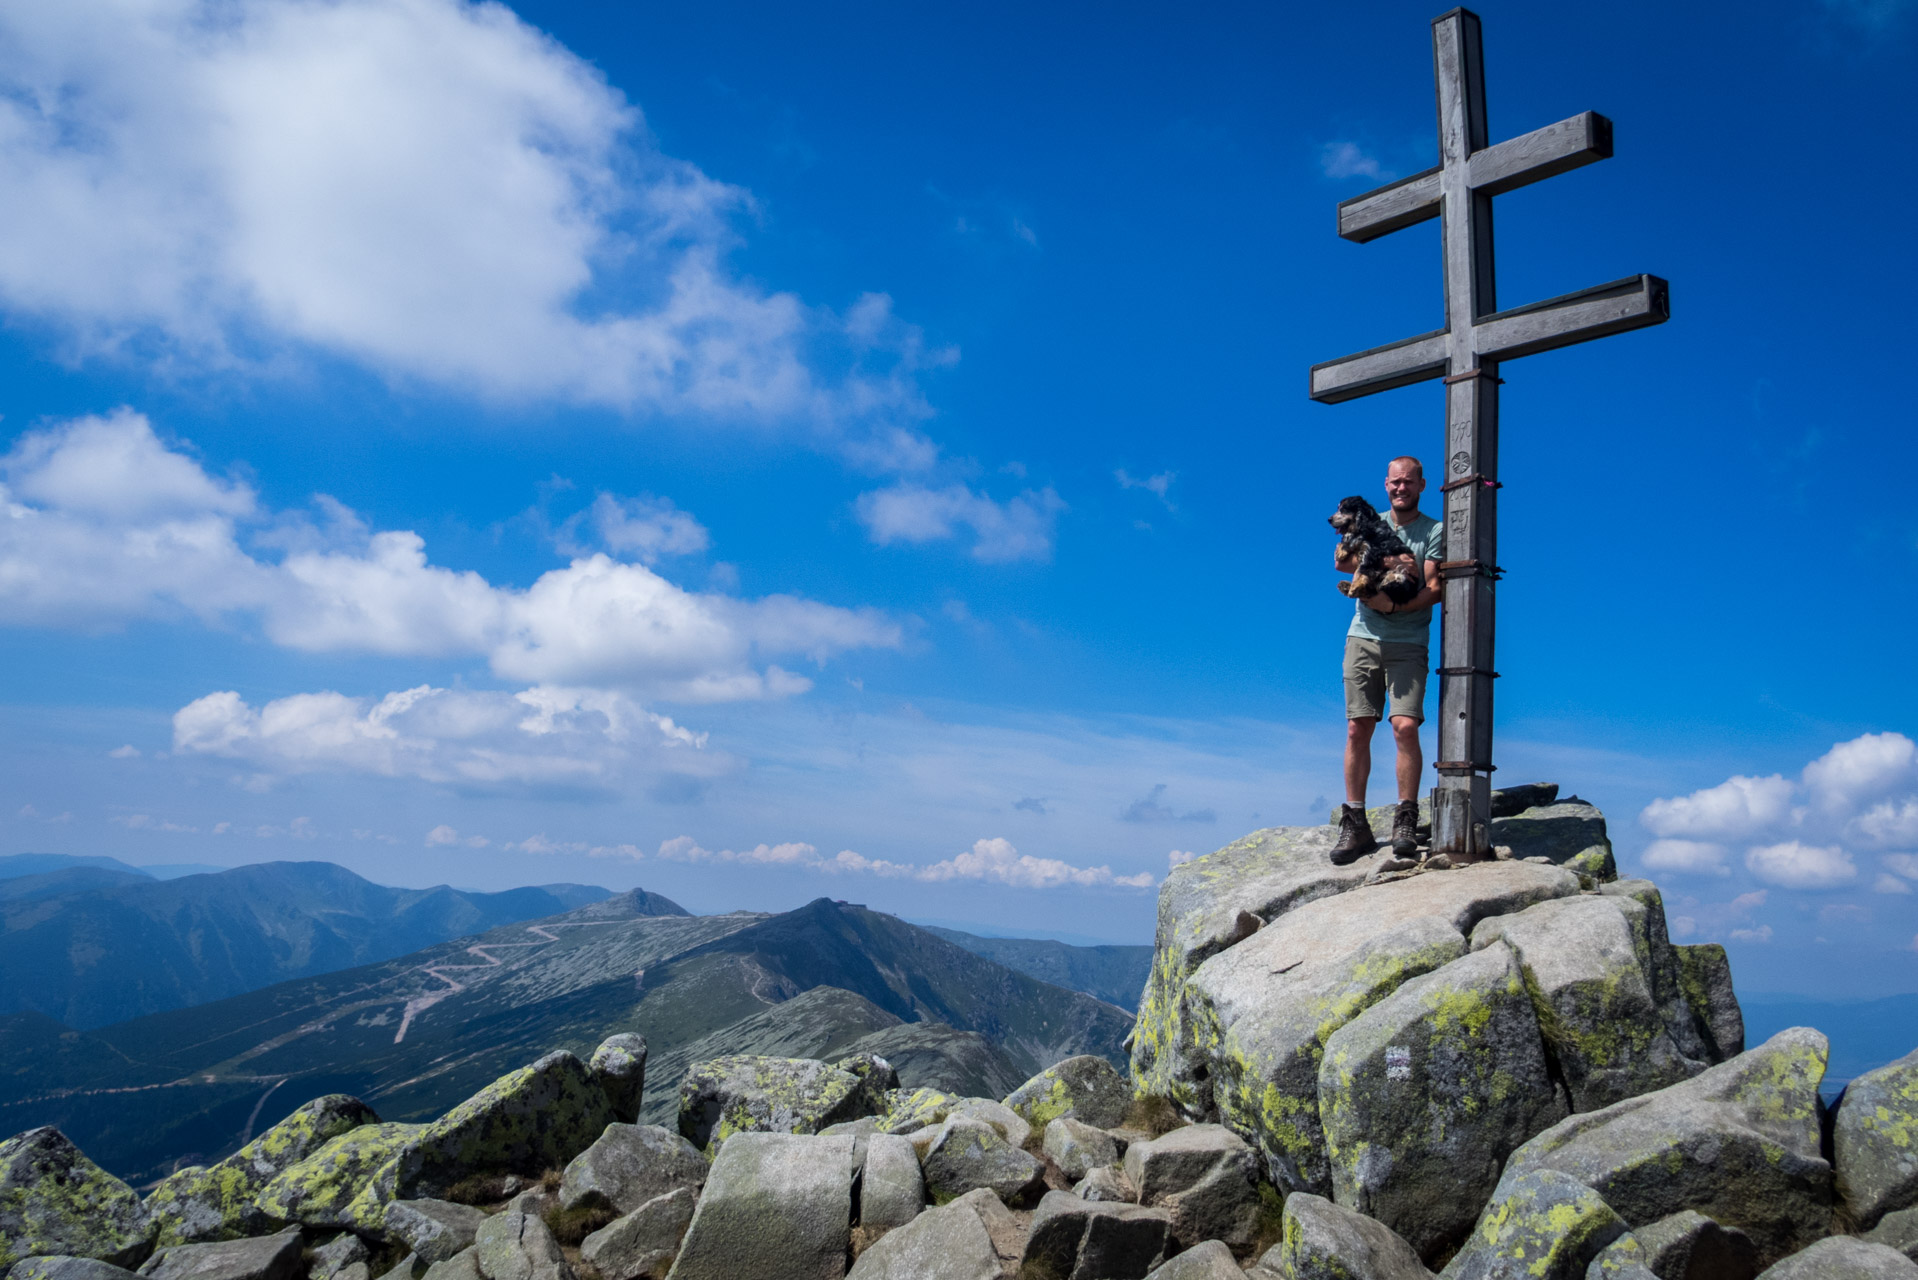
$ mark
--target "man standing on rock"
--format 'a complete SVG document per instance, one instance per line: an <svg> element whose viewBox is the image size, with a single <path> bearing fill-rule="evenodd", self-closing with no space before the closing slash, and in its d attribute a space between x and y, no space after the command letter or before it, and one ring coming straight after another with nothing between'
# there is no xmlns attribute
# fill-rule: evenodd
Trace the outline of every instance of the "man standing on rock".
<svg viewBox="0 0 1918 1280"><path fill-rule="evenodd" d="M1427 485L1420 461L1405 455L1390 461L1385 483L1390 509L1387 517L1423 567L1425 589L1401 606L1382 593L1357 601L1346 639L1343 668L1348 728L1344 757L1346 801L1340 813L1338 838L1330 858L1341 866L1379 848L1364 812L1373 733L1382 715L1388 714L1397 750L1396 777L1399 797L1391 843L1395 854L1406 858L1416 853L1417 798L1422 770L1422 752L1418 736L1429 664L1428 641L1432 607L1442 596L1440 566L1444 559L1444 523L1420 512L1419 500ZM1355 572L1358 564L1342 550L1334 556L1339 572Z"/></svg>

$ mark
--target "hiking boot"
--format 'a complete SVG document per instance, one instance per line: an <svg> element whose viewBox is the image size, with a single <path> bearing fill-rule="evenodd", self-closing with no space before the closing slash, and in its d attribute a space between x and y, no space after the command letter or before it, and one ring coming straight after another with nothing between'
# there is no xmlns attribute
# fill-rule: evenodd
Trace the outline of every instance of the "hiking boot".
<svg viewBox="0 0 1918 1280"><path fill-rule="evenodd" d="M1401 858L1415 855L1418 847L1417 831L1418 813L1417 801L1407 800L1399 803L1395 815L1391 839L1391 844L1394 854Z"/></svg>
<svg viewBox="0 0 1918 1280"><path fill-rule="evenodd" d="M1329 855L1333 865L1343 866L1377 850L1378 844L1369 825L1363 806L1348 804L1342 805L1339 836Z"/></svg>

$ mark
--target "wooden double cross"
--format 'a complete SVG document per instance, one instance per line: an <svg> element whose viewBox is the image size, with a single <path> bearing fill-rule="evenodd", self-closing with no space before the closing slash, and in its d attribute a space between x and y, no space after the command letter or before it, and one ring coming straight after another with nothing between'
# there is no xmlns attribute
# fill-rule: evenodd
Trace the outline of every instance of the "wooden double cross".
<svg viewBox="0 0 1918 1280"><path fill-rule="evenodd" d="M1503 361L1666 321L1669 315L1668 284L1657 276L1641 275L1504 312L1495 303L1491 197L1612 155L1612 122L1591 111L1498 144L1488 145L1480 19L1461 7L1433 20L1440 165L1339 204L1338 234L1359 243L1432 218L1441 217L1446 327L1311 367L1310 397L1331 404L1439 377L1446 383L1446 446L1442 475L1447 553L1440 665L1441 686L1432 850L1463 861L1489 854L1492 736L1499 365Z"/></svg>

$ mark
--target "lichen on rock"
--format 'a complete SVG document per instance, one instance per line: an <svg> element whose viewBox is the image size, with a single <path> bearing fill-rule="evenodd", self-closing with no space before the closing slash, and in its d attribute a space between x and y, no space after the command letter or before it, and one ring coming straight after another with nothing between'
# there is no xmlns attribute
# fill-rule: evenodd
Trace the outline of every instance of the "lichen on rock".
<svg viewBox="0 0 1918 1280"><path fill-rule="evenodd" d="M834 1123L855 1119L872 1111L877 1102L858 1076L816 1060L742 1055L732 1055L693 1064L680 1084L678 1132L710 1156L733 1134L743 1132L813 1134Z"/></svg>
<svg viewBox="0 0 1918 1280"><path fill-rule="evenodd" d="M1070 1117L1099 1128L1113 1128L1122 1122L1131 1098L1131 1088L1106 1059L1093 1055L1079 1055L1065 1059L1034 1076L1005 1098L1004 1103L1036 1129L1043 1129L1050 1121Z"/></svg>
<svg viewBox="0 0 1918 1280"><path fill-rule="evenodd" d="M99 1167L53 1126L28 1130L0 1143L0 1273L22 1258L39 1255L62 1255L91 1258L126 1267L137 1266L151 1251L153 1231L137 1195L123 1182Z"/></svg>
<svg viewBox="0 0 1918 1280"><path fill-rule="evenodd" d="M1918 1050L1896 1061L1857 1077L1847 1087L1834 1117L1833 1138L1838 1196L1850 1221L1861 1231L1873 1227L1885 1214L1918 1205Z"/></svg>
<svg viewBox="0 0 1918 1280"><path fill-rule="evenodd" d="M339 1094L322 1096L307 1102L232 1155L210 1166L181 1169L160 1182L146 1197L145 1209L156 1230L156 1245L163 1248L182 1243L227 1240L260 1234L275 1225L257 1203L272 1178L311 1155L331 1140L360 1126L379 1122L378 1115L357 1098Z"/></svg>
<svg viewBox="0 0 1918 1280"><path fill-rule="evenodd" d="M1337 1031L1327 1043L1317 1082L1335 1201L1383 1222L1428 1260L1449 1252L1471 1231L1480 1206L1489 1198L1512 1151L1568 1113L1553 1085L1534 1012L1516 957L1506 945L1494 944L1408 982Z"/></svg>

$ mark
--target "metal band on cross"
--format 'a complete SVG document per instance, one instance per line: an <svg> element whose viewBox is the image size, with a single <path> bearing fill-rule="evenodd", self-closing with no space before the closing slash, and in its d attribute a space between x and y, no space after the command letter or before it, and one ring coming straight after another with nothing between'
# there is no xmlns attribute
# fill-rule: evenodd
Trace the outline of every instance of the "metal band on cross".
<svg viewBox="0 0 1918 1280"><path fill-rule="evenodd" d="M1640 275L1516 309L1496 311L1491 197L1612 155L1612 122L1591 111L1499 144L1488 145L1480 19L1461 7L1433 21L1440 165L1339 204L1338 235L1361 243L1438 216L1442 219L1446 328L1311 367L1309 396L1320 403L1335 403L1435 378L1445 382L1447 418L1443 479L1447 564L1440 663L1441 687L1432 852L1467 857L1489 854L1496 533L1498 394L1500 362L1668 320L1668 284L1662 278Z"/></svg>

